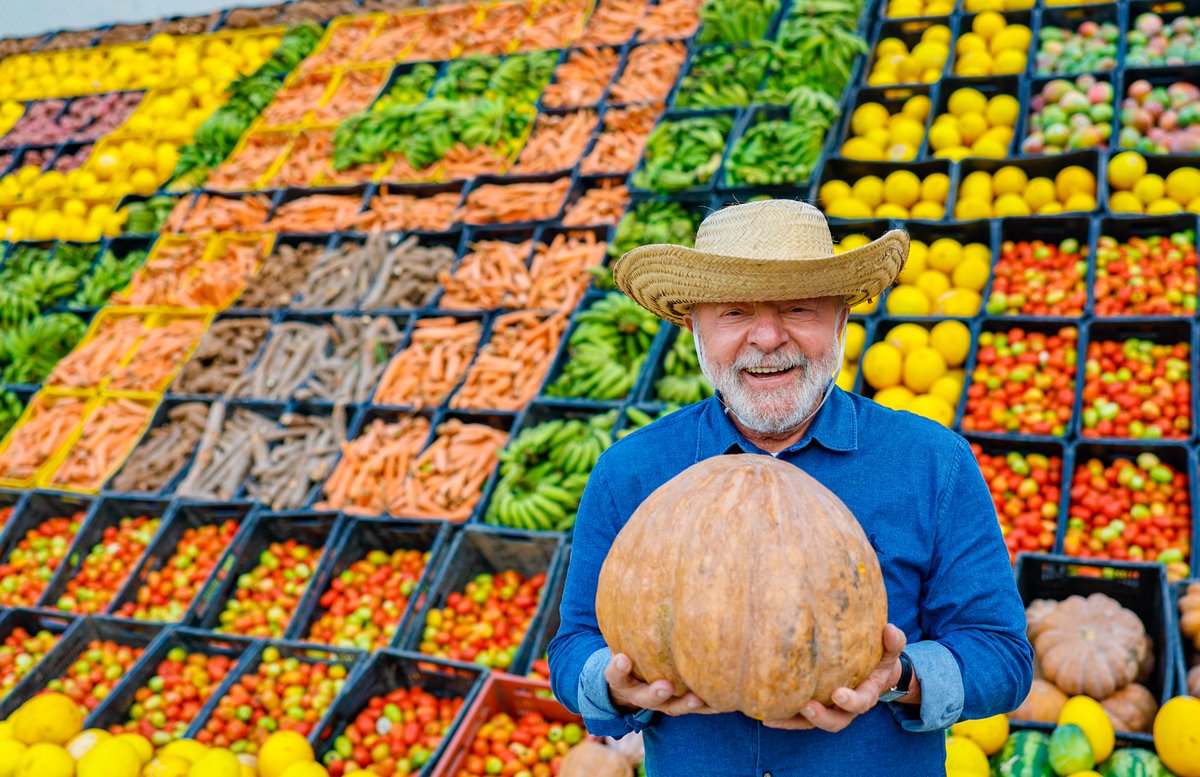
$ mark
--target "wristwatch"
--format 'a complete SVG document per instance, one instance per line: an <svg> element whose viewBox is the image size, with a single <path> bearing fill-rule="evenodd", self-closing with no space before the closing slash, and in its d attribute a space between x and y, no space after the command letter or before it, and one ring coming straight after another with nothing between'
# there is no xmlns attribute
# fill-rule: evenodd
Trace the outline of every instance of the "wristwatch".
<svg viewBox="0 0 1200 777"><path fill-rule="evenodd" d="M913 674L913 668L910 659L902 652L899 657L901 668L901 674L895 686L880 696L880 702L890 702L902 698L908 694L910 690L910 685Z"/></svg>

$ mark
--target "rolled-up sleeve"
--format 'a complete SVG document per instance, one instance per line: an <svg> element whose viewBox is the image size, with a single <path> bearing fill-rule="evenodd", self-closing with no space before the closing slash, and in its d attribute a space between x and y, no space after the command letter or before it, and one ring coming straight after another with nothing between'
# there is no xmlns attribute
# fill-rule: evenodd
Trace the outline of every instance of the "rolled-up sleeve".
<svg viewBox="0 0 1200 777"><path fill-rule="evenodd" d="M921 704L919 719L914 704L898 715L909 717L903 724L912 731L946 727L960 719L979 719L1015 710L1027 696L1033 677L1033 650L1027 639L1025 615L990 493L966 441L959 438L949 476L939 496L935 545L928 574L923 586L919 620L925 639L948 651L958 670L957 684L937 649L916 643L909 651L924 694L931 694L930 705ZM961 683L961 703L957 697L957 685Z"/></svg>
<svg viewBox="0 0 1200 777"><path fill-rule="evenodd" d="M922 641L907 646L904 652L912 662L914 673L921 684L921 701L919 705L893 702L889 705L898 722L907 731L922 732L946 729L957 722L962 712L964 692L961 673L957 661L947 648L934 641Z"/></svg>
<svg viewBox="0 0 1200 777"><path fill-rule="evenodd" d="M600 632L595 612L596 591L601 568L617 532L618 512L612 498L602 456L593 470L581 500L573 532L572 551L560 607L560 628L548 647L552 691L564 707L583 718L590 734L617 738L642 730L651 722L654 713L645 710L632 714L620 714L612 704L604 674L611 653Z"/></svg>

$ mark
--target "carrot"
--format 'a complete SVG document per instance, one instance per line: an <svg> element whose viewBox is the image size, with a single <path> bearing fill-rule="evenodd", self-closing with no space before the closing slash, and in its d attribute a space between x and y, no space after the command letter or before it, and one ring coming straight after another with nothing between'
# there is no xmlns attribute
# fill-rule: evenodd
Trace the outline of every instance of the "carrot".
<svg viewBox="0 0 1200 777"><path fill-rule="evenodd" d="M438 168L437 163L421 170L414 168L403 154L397 154L385 179L397 183L423 183L432 181L437 176ZM362 181L362 177L356 180Z"/></svg>
<svg viewBox="0 0 1200 777"><path fill-rule="evenodd" d="M187 359L207 328L202 318L184 317L172 320L163 326L148 330L126 366L117 369L109 386L110 390L121 390L153 392L161 391Z"/></svg>
<svg viewBox="0 0 1200 777"><path fill-rule="evenodd" d="M624 70L607 97L610 104L619 104L665 100L672 88L686 57L686 47L681 41L644 44L635 47L628 56Z"/></svg>
<svg viewBox="0 0 1200 777"><path fill-rule="evenodd" d="M257 184L263 173L285 150L292 137L286 133L278 132L261 132L249 136L246 143L240 151L227 159L211 173L207 184L210 188L222 190L248 190L260 188Z"/></svg>
<svg viewBox="0 0 1200 777"><path fill-rule="evenodd" d="M573 167L584 153L599 122L597 115L593 110L582 110L563 115L541 114L517 164L510 172L516 174L534 174L555 172Z"/></svg>
<svg viewBox="0 0 1200 777"><path fill-rule="evenodd" d="M596 240L594 232L557 234L548 247L542 247L535 255L530 272L532 280L527 306L532 309L555 310L568 314L574 309L585 292L591 279L588 268L602 266L608 243Z"/></svg>
<svg viewBox="0 0 1200 777"><path fill-rule="evenodd" d="M576 42L578 46L601 44L620 46L629 41L633 36L646 13L648 4L647 0L605 0L592 15L582 35Z"/></svg>
<svg viewBox="0 0 1200 777"><path fill-rule="evenodd" d="M446 231L452 226L455 209L461 198L458 192L447 192L425 197L402 194L388 194L386 184L372 198L367 211L355 216L347 225L361 232L382 231L400 231L415 230L437 232Z"/></svg>
<svg viewBox="0 0 1200 777"><path fill-rule="evenodd" d="M393 14L386 19L382 28L357 54L357 62L391 62L415 39L420 35L425 25L424 14Z"/></svg>
<svg viewBox="0 0 1200 777"><path fill-rule="evenodd" d="M484 240L473 243L453 274L443 269L438 278L445 292L438 302L438 307L447 310L485 310L503 307L524 308L531 282L526 263L533 249L532 239L516 243L500 240Z"/></svg>
<svg viewBox="0 0 1200 777"><path fill-rule="evenodd" d="M157 403L145 403L117 397L106 401L83 422L80 436L51 478L52 485L91 490L99 489L135 446L141 437L145 426L156 409Z"/></svg>
<svg viewBox="0 0 1200 777"><path fill-rule="evenodd" d="M267 184L273 188L302 187L310 185L326 166L330 165L333 152L333 129L308 129L299 135L283 164Z"/></svg>
<svg viewBox="0 0 1200 777"><path fill-rule="evenodd" d="M169 304L168 300L176 299L176 288L180 279L185 277L201 260L208 244L207 238L192 238L183 242L167 244L161 243L155 248L151 256L134 275L126 289L111 296L110 301L119 305L142 305Z"/></svg>
<svg viewBox="0 0 1200 777"><path fill-rule="evenodd" d="M264 125L268 127L274 127L299 123L317 105L329 86L334 74L309 72L300 77L291 85L279 91L262 114Z"/></svg>
<svg viewBox="0 0 1200 777"><path fill-rule="evenodd" d="M657 5L649 7L641 23L639 36L641 40L668 40L689 38L698 31L700 24L699 9L705 0L661 0Z"/></svg>
<svg viewBox="0 0 1200 777"><path fill-rule="evenodd" d="M468 30L462 41L463 47L461 55L501 55L505 53L512 41L519 37L529 15L529 9L526 3L501 3L489 9L482 22Z"/></svg>
<svg viewBox="0 0 1200 777"><path fill-rule="evenodd" d="M523 183L503 185L485 184L472 191L460 212L458 220L470 224L513 223L528 221L540 221L550 219L559 213L569 192L570 178L564 177L549 183Z"/></svg>
<svg viewBox="0 0 1200 777"><path fill-rule="evenodd" d="M604 129L581 165L580 173L584 175L609 174L626 174L631 173L641 156L648 138L663 111L662 103L657 103L618 109L611 109L605 114Z"/></svg>
<svg viewBox="0 0 1200 777"><path fill-rule="evenodd" d="M498 463L498 452L508 443L508 433L483 424L466 422L452 417L438 426L436 440L410 464L408 477L397 495L387 503L388 512L394 516L440 519L456 522L467 521L479 500L483 486Z"/></svg>
<svg viewBox="0 0 1200 777"><path fill-rule="evenodd" d="M103 381L118 365L142 335L144 318L140 315L107 316L91 340L74 350L58 363L48 379L48 385L76 388L93 388L99 386Z"/></svg>
<svg viewBox="0 0 1200 777"><path fill-rule="evenodd" d="M459 180L472 178L481 175L503 174L508 164L508 157L503 146L490 147L486 146L468 147L459 142L449 150L443 158L441 164L446 180Z"/></svg>
<svg viewBox="0 0 1200 777"><path fill-rule="evenodd" d="M210 307L222 309L230 305L245 288L248 282L260 269L266 253L265 240L263 244L251 245L240 243L229 243L222 255L211 259L201 265L196 273L181 284L178 290L175 304L182 307Z"/></svg>
<svg viewBox="0 0 1200 777"><path fill-rule="evenodd" d="M340 26L330 34L329 43L322 51L304 60L300 66L304 69L313 69L353 60L353 56L372 35L376 22L375 18L365 17Z"/></svg>
<svg viewBox="0 0 1200 777"><path fill-rule="evenodd" d="M567 209L562 221L564 226L616 225L626 210L630 199L627 186L616 179L606 179L597 186L587 190L582 197Z"/></svg>
<svg viewBox="0 0 1200 777"><path fill-rule="evenodd" d="M317 194L299 198L278 207L270 221L265 226L265 230L283 233L318 233L335 231L348 227L353 221L361 205L361 198L357 197L325 194Z"/></svg>
<svg viewBox="0 0 1200 777"><path fill-rule="evenodd" d="M562 0L558 2L544 2L532 19L531 24L525 31L517 48L518 52L566 48L578 34L582 28L589 6L585 0Z"/></svg>
<svg viewBox="0 0 1200 777"><path fill-rule="evenodd" d="M377 404L423 407L437 407L444 401L463 378L480 340L482 330L481 321L472 319L460 321L448 316L421 319L416 322L409 345L393 357L383 374L372 401Z"/></svg>
<svg viewBox="0 0 1200 777"><path fill-rule="evenodd" d="M38 394L31 401L32 408L28 417L10 432L8 446L0 455L0 477L17 480L32 477L60 448L82 418L87 403L86 399L71 397L57 397Z"/></svg>
<svg viewBox="0 0 1200 777"><path fill-rule="evenodd" d="M271 202L263 195L250 195L242 198L224 197L202 193L197 200L195 206L178 227L171 230L179 232L238 231L242 232L258 230L266 221Z"/></svg>
<svg viewBox="0 0 1200 777"><path fill-rule="evenodd" d="M317 510L340 509L352 515L380 515L399 491L406 478L412 461L420 451L429 435L430 423L424 416L406 414L390 424L378 418L371 421L354 440L341 444L341 458L323 487L323 499L313 506Z"/></svg>
<svg viewBox="0 0 1200 777"><path fill-rule="evenodd" d="M313 120L319 123L328 123L337 122L365 109L370 106L388 76L388 68L375 68L346 70L336 90L326 103L315 109Z"/></svg>
<svg viewBox="0 0 1200 777"><path fill-rule="evenodd" d="M452 398L451 407L461 409L522 410L536 396L550 368L568 319L567 313L546 314L527 310L500 315L494 322L491 337L480 351L468 372L465 382Z"/></svg>
<svg viewBox="0 0 1200 777"><path fill-rule="evenodd" d="M446 60L453 56L472 26L476 13L476 6L459 3L435 10L423 15L425 26L410 52L402 58L403 62Z"/></svg>
<svg viewBox="0 0 1200 777"><path fill-rule="evenodd" d="M545 88L542 97L543 104L550 108L569 108L594 105L599 102L605 89L615 75L619 62L619 54L616 48L588 46L572 50L565 61L558 66L552 83Z"/></svg>

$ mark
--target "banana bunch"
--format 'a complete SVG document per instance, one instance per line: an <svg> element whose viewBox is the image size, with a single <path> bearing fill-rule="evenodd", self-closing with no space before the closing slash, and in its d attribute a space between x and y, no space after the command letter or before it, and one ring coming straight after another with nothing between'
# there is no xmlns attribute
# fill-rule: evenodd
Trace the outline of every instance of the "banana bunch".
<svg viewBox="0 0 1200 777"><path fill-rule="evenodd" d="M89 267L89 262L83 259L88 255L70 246L65 246L64 260L51 259L48 248L24 247L16 250L0 272L0 323L11 324L28 320L61 300L74 295L81 279Z"/></svg>
<svg viewBox="0 0 1200 777"><path fill-rule="evenodd" d="M716 47L703 49L697 54L681 84L675 106L683 108L722 108L744 106L751 104L755 92L762 81L770 60L771 45L764 42L755 42L748 47L733 49Z"/></svg>
<svg viewBox="0 0 1200 777"><path fill-rule="evenodd" d="M109 248L91 273L85 279L75 297L71 300L71 304L80 307L101 307L111 294L124 288L130 281L132 277L145 261L148 252L144 249L131 250L124 258L118 258Z"/></svg>
<svg viewBox="0 0 1200 777"><path fill-rule="evenodd" d="M499 57L488 55L479 55L456 59L447 66L445 74L433 85L432 97L450 100L459 100L467 97L482 96L489 90L493 74L501 64Z"/></svg>
<svg viewBox="0 0 1200 777"><path fill-rule="evenodd" d="M664 122L656 127L647 140L643 165L633 176L633 186L668 194L706 184L719 169L728 136L732 128L732 115L724 115L696 117Z"/></svg>
<svg viewBox="0 0 1200 777"><path fill-rule="evenodd" d="M702 400L714 394L713 388L701 371L692 333L681 328L672 346L664 356L663 367L663 376L655 382L655 394L657 399L677 405L688 405Z"/></svg>
<svg viewBox="0 0 1200 777"><path fill-rule="evenodd" d="M688 210L677 202L650 200L637 204L622 217L608 252L614 259L639 246L651 244L672 243L689 247L694 244L694 239L702 216L697 212Z"/></svg>
<svg viewBox="0 0 1200 777"><path fill-rule="evenodd" d="M699 12L702 24L697 40L703 44L714 43L735 44L761 40L766 37L773 17L780 7L780 0L706 0Z"/></svg>
<svg viewBox="0 0 1200 777"><path fill-rule="evenodd" d="M619 440L659 419L663 418L680 409L678 405L667 404L661 412L653 416L633 406L625 408L625 413L627 422L625 426L616 433L616 438Z"/></svg>
<svg viewBox="0 0 1200 777"><path fill-rule="evenodd" d="M7 383L41 383L49 374L58 362L70 352L85 333L86 326L80 317L67 313L55 313L30 319L0 333L0 364L6 365L0 375L0 380Z"/></svg>
<svg viewBox="0 0 1200 777"><path fill-rule="evenodd" d="M856 33L861 7L852 0L801 0L782 22L763 93L765 102L777 102L798 86L809 86L839 98L848 83L856 58L868 54L868 43Z"/></svg>
<svg viewBox="0 0 1200 777"><path fill-rule="evenodd" d="M539 51L510 56L503 60L493 73L489 85L490 91L513 103L536 103L544 88L549 82L555 69L557 58L553 52Z"/></svg>
<svg viewBox="0 0 1200 777"><path fill-rule="evenodd" d="M19 397L11 391L5 390L0 390L0 438L4 437L20 417L23 411L24 407Z"/></svg>
<svg viewBox="0 0 1200 777"><path fill-rule="evenodd" d="M803 183L808 180L817 163L829 125L820 113L799 119L761 121L748 129L735 144L728 161L726 177L731 185L772 186Z"/></svg>
<svg viewBox="0 0 1200 777"><path fill-rule="evenodd" d="M568 531L574 524L576 512L590 473L599 457L613 442L611 432L618 413L615 409L583 421L578 419L554 419L523 430L499 455L501 476L484 517L485 523L529 530Z"/></svg>
<svg viewBox="0 0 1200 777"><path fill-rule="evenodd" d="M548 396L592 399L598 401L609 401L625 397L633 387L651 344L660 326L660 320L621 292L611 292L576 317L576 325L568 341L569 359L561 374L545 391Z"/></svg>
<svg viewBox="0 0 1200 777"><path fill-rule="evenodd" d="M411 71L396 78L389 89L372 108L373 113L394 105L414 105L423 101L435 81L437 74L437 69L434 65L427 63L419 63L414 65Z"/></svg>

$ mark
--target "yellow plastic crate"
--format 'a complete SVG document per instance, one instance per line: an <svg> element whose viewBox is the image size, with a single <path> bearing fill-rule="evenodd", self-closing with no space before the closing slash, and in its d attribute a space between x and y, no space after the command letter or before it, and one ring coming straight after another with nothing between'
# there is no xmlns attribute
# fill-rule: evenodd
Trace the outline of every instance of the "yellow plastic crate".
<svg viewBox="0 0 1200 777"><path fill-rule="evenodd" d="M39 487L71 493L89 495L98 493L106 482L124 463L145 434L153 419L161 399L160 395L130 392L113 392L99 395L94 400L86 416L76 427L69 442L61 448L52 461L39 472L37 483ZM93 476L85 484L69 483L62 479L65 467L69 465L72 452L82 441L86 446L95 443L98 436L88 425L110 405L119 402L128 402L141 406L146 412L136 432L106 457L98 456L96 451L86 451L87 461L95 467Z"/></svg>
<svg viewBox="0 0 1200 777"><path fill-rule="evenodd" d="M0 443L0 487L19 489L34 488L44 471L55 464L56 457L75 434L80 424L98 399L98 393L93 391L62 389L44 387L32 397L20 417ZM51 447L50 451L28 475L18 477L4 476L7 453L15 443L23 447L35 441L26 439L28 433L23 430L31 419L62 402L81 402L77 416L72 420L64 417L63 421L71 425Z"/></svg>

